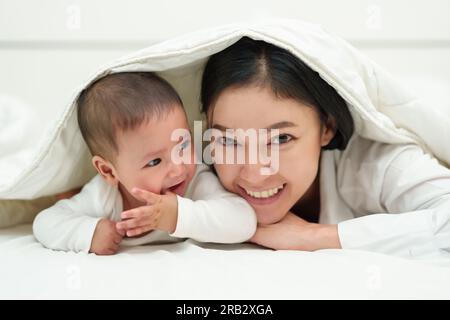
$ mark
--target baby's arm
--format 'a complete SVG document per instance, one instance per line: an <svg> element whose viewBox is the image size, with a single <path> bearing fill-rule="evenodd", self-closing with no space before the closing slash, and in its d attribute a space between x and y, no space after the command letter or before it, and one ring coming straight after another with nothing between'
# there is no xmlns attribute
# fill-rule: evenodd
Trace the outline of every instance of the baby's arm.
<svg viewBox="0 0 450 320"><path fill-rule="evenodd" d="M187 237L204 242L229 243L240 243L248 240L255 234L257 222L254 211L247 201L235 194L229 192L224 189L219 180L207 167L202 165L202 168L192 183L191 199L178 197L178 218L176 230L171 236L180 237Z"/></svg>
<svg viewBox="0 0 450 320"><path fill-rule="evenodd" d="M99 176L96 176L86 185L81 192L70 199L62 200L58 202L53 206L39 213L33 224L33 231L36 239L46 247L51 249L67 251L84 252L94 252L98 254L108 254L112 253L110 249L119 237L111 232L116 232L115 225L111 227L111 224L104 207L102 204L108 195L107 188ZM94 245L100 241L104 244L102 246Z"/></svg>
<svg viewBox="0 0 450 320"><path fill-rule="evenodd" d="M151 230L156 229L169 232L171 236L183 238L192 238L198 241L224 243L238 243L246 241L252 237L256 230L256 217L252 208L243 198L228 192L223 188L218 179L207 167L203 166L191 182L191 199L185 198L172 194L158 195L144 190L136 189L132 190L133 196L148 204L148 205L122 212L122 219L127 219L117 224L118 230L124 230L128 236L136 236Z"/></svg>

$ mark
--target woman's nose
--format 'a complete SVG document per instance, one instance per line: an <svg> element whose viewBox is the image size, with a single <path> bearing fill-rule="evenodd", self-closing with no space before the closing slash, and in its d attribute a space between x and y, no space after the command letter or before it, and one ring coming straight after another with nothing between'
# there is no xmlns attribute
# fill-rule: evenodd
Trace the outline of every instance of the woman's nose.
<svg viewBox="0 0 450 320"><path fill-rule="evenodd" d="M244 180L253 185L257 185L261 184L266 180L268 176L267 175L263 175L261 169L265 167L264 166L260 164L247 164L243 165L240 173L240 177Z"/></svg>

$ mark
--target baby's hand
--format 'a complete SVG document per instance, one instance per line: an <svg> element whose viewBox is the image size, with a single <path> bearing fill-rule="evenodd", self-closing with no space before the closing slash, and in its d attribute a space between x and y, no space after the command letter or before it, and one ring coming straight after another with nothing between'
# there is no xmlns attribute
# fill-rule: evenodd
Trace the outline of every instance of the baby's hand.
<svg viewBox="0 0 450 320"><path fill-rule="evenodd" d="M108 219L101 219L98 223L95 230L91 245L90 252L99 255L110 255L114 254L118 251L120 243L122 239L124 234L116 229L116 222Z"/></svg>
<svg viewBox="0 0 450 320"><path fill-rule="evenodd" d="M169 193L162 195L155 194L141 189L134 188L132 191L133 196L137 199L146 203L146 205L126 211L122 212L121 218L125 220L118 222L116 226L119 231L123 231L129 237L137 236L155 229L166 231L170 233L174 232L176 228L178 212L178 205L176 195L172 193Z"/></svg>

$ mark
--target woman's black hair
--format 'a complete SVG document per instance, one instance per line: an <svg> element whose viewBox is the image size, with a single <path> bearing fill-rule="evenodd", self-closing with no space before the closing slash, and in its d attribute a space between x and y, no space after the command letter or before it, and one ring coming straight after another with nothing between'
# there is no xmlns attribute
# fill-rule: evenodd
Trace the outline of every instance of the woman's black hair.
<svg viewBox="0 0 450 320"><path fill-rule="evenodd" d="M334 88L321 78L319 74L310 68L298 58L286 50L265 42L244 37L234 44L222 51L211 56L205 67L202 80L201 95L202 111L207 114L209 109L213 107L220 94L230 87L244 87L253 85L270 87L275 95L279 98L291 98L315 108L319 113L323 125L331 116L336 122L336 133L334 137L324 149L344 149L353 133L354 123L345 101Z"/></svg>

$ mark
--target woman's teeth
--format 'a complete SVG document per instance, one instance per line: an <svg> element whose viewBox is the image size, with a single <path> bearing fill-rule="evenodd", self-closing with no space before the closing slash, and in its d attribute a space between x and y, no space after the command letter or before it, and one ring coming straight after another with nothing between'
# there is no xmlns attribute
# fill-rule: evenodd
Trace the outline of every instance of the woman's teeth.
<svg viewBox="0 0 450 320"><path fill-rule="evenodd" d="M283 190L284 185L282 185L280 186L275 188L262 191L251 191L244 188L244 189L249 196L256 198L268 198L273 196L278 193L282 188Z"/></svg>

